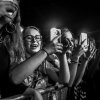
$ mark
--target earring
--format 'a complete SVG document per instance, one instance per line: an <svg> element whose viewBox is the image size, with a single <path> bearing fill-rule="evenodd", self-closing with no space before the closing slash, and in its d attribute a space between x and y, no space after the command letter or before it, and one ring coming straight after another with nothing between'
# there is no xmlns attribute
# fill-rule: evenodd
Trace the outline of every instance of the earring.
<svg viewBox="0 0 100 100"><path fill-rule="evenodd" d="M16 28L16 27L11 21L10 23L6 25L6 30L8 33L12 33L15 32Z"/></svg>

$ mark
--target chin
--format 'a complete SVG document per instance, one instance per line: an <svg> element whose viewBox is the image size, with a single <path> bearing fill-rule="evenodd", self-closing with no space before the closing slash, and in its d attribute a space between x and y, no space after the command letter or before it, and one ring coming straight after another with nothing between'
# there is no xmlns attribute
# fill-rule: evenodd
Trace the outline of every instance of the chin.
<svg viewBox="0 0 100 100"><path fill-rule="evenodd" d="M9 23L10 22L13 20L7 17L5 18L5 22Z"/></svg>
<svg viewBox="0 0 100 100"><path fill-rule="evenodd" d="M33 53L35 53L39 51L41 49L36 49L32 50Z"/></svg>

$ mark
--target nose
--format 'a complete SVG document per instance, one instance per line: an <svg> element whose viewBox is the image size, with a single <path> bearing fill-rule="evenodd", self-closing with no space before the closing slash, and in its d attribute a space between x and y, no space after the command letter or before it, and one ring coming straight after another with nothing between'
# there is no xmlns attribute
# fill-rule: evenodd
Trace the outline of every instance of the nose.
<svg viewBox="0 0 100 100"><path fill-rule="evenodd" d="M32 42L36 42L36 40L34 36L32 39Z"/></svg>

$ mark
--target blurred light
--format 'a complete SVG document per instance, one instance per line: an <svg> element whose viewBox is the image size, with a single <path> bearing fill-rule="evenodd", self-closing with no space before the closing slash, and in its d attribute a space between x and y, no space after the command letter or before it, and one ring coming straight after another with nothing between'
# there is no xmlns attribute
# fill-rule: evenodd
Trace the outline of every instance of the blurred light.
<svg viewBox="0 0 100 100"><path fill-rule="evenodd" d="M62 18L52 17L51 18L47 18L47 20L45 20L44 25L44 27L45 31L49 31L50 33L50 29L53 27L57 27L57 28L62 26L64 24Z"/></svg>
<svg viewBox="0 0 100 100"><path fill-rule="evenodd" d="M22 33L24 29L21 25L20 28L20 29Z"/></svg>

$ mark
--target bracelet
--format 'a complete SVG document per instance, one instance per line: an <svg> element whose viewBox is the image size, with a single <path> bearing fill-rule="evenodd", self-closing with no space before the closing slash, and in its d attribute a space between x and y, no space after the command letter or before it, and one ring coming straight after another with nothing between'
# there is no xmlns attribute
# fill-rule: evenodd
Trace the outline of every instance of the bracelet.
<svg viewBox="0 0 100 100"><path fill-rule="evenodd" d="M86 60L90 59L86 57L87 58L83 58Z"/></svg>
<svg viewBox="0 0 100 100"><path fill-rule="evenodd" d="M71 63L78 63L80 62L76 61L72 60Z"/></svg>
<svg viewBox="0 0 100 100"><path fill-rule="evenodd" d="M49 56L49 53L48 53L46 48L43 48L41 49L47 53L47 56Z"/></svg>

